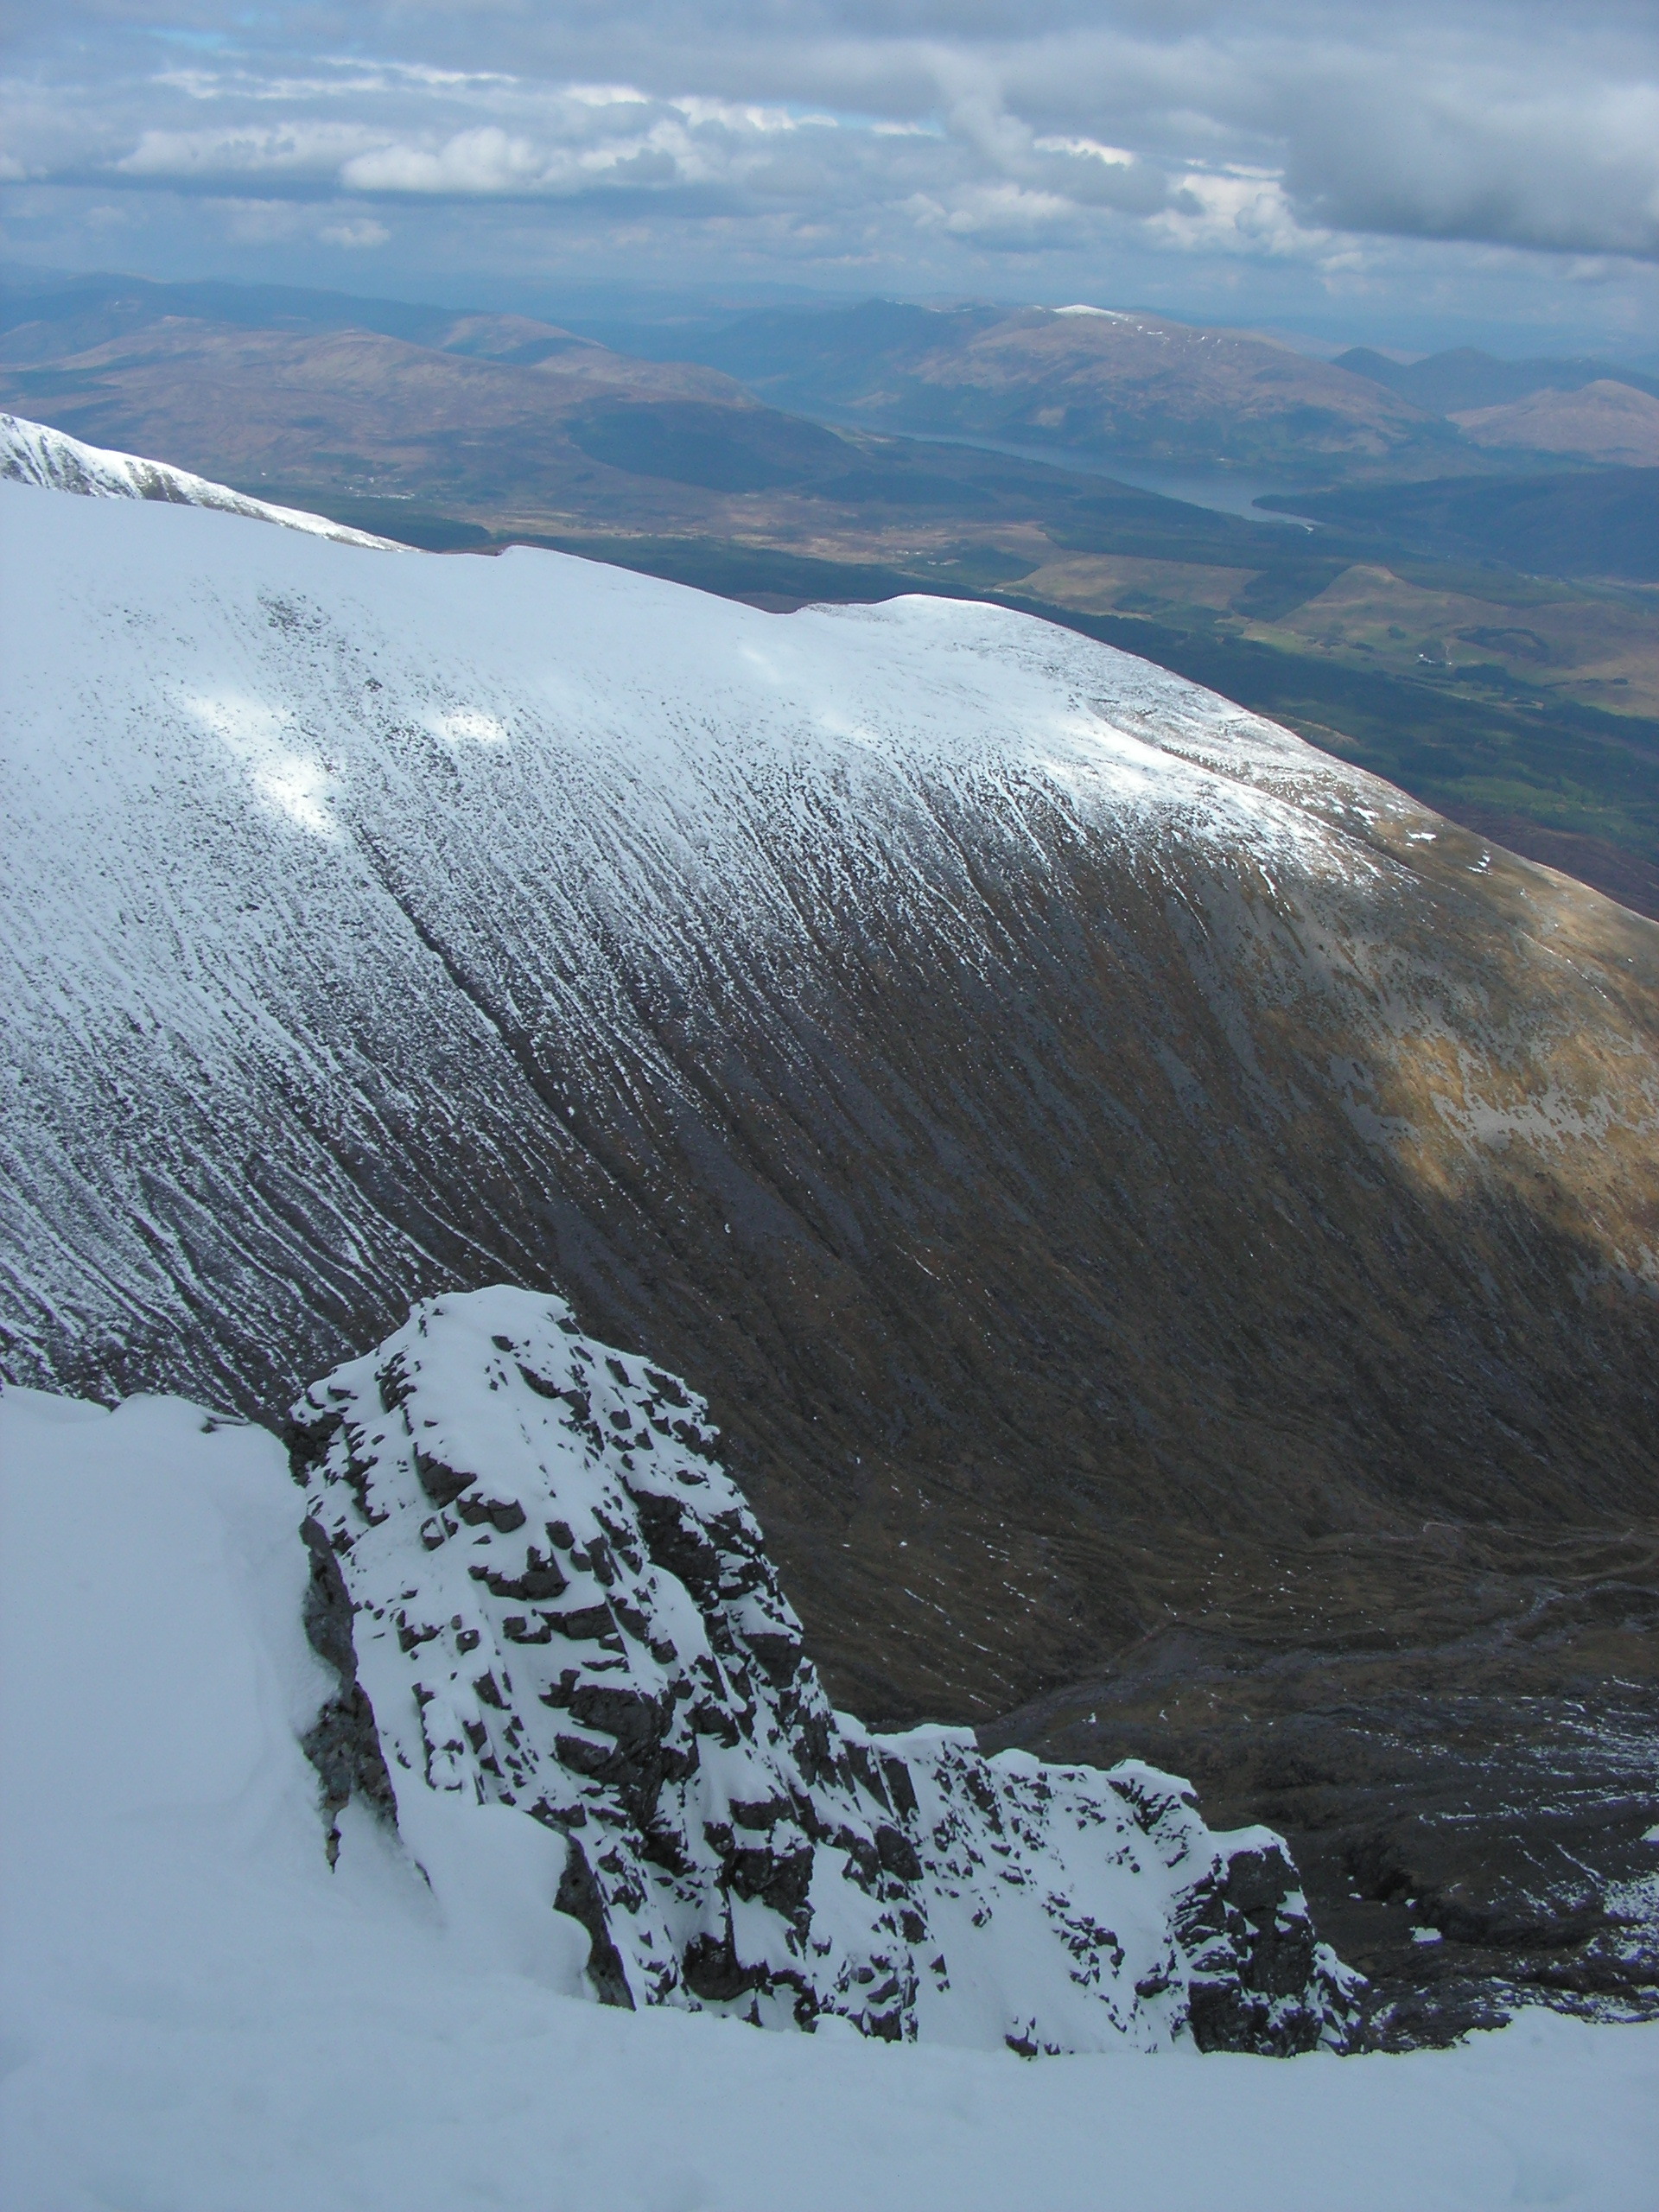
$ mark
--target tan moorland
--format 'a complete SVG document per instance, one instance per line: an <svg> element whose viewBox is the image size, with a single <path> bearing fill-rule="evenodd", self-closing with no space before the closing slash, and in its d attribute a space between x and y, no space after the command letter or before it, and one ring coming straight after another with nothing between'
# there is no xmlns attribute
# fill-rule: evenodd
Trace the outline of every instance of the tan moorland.
<svg viewBox="0 0 1659 2212"><path fill-rule="evenodd" d="M1572 392L1545 390L1509 404L1459 412L1450 418L1477 445L1577 455L1605 463L1642 467L1659 465L1659 398L1623 383L1601 378Z"/></svg>

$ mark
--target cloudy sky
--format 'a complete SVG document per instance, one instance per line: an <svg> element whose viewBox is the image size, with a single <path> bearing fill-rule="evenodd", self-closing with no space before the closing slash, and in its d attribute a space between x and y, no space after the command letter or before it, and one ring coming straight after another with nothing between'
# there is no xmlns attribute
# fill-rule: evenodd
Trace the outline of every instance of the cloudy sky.
<svg viewBox="0 0 1659 2212"><path fill-rule="evenodd" d="M1147 304L1192 317L1416 346L1484 338L1503 349L1598 344L1633 358L1659 350L1659 6L1644 0L391 0L391 4L147 7L139 0L6 9L8 75L0 92L0 257L43 266L271 280L542 310L590 288L622 284Z"/></svg>

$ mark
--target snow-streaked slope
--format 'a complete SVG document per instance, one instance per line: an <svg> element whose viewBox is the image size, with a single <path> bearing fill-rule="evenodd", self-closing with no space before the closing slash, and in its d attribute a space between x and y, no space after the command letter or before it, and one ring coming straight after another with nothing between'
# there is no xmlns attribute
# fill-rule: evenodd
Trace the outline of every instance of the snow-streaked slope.
<svg viewBox="0 0 1659 2212"><path fill-rule="evenodd" d="M268 1382L258 1346L296 1382L339 1350L338 1319L462 1269L491 1210L445 1192L440 1162L460 1154L484 1190L553 1180L593 1106L532 1065L550 1048L614 1098L646 1084L683 1118L698 1102L661 1028L738 999L786 1022L836 948L873 927L982 971L1007 932L981 918L984 868L1059 878L1052 852L1096 835L1153 854L1198 842L1231 873L1367 884L1390 863L1313 808L1363 821L1364 784L1287 735L1145 664L1007 611L923 598L778 618L616 569L532 550L487 560L378 560L223 516L0 485L10 646L2 685L7 883L0 947L12 1058L29 1075L6 1117L4 1224L14 1372L42 1378L112 1350L206 1332L193 1371L238 1395ZM498 1256L533 1265L520 1224Z"/></svg>
<svg viewBox="0 0 1659 2212"><path fill-rule="evenodd" d="M970 1731L932 1728L877 1736L830 1707L747 1503L714 1458L706 1408L676 1376L583 1337L564 1302L503 1287L427 1301L378 1351L315 1383L295 1408L289 1435L312 1515L314 1640L337 1655L345 1700L324 1738L347 1751L366 1694L379 1745L399 1827L416 1847L439 1811L494 1805L569 1840L559 1901L594 1934L593 1986L609 2003L715 2009L765 2026L810 2028L833 2014L879 2037L1058 2052L1196 2040L1204 2050L1296 2050L1340 2039L1351 2010L1335 1959L1318 1946L1281 1840L1264 1828L1211 1835L1185 1785L1135 1761L1102 1773L978 1752ZM348 1782L336 1749L320 1761L341 1802Z"/></svg>
<svg viewBox="0 0 1659 2212"><path fill-rule="evenodd" d="M168 464L89 445L60 430L0 412L0 479L98 499L140 499L213 509L281 525L344 543L381 550L405 550L391 541L336 524L324 517L264 502Z"/></svg>
<svg viewBox="0 0 1659 2212"><path fill-rule="evenodd" d="M306 1570L282 1447L264 1431L215 1425L181 1401L133 1400L115 1412L15 1389L0 1400L0 1995L4 1999L0 2158L8 2212L104 2212L115 2204L188 2212L1003 2212L1014 2204L1071 2212L1485 2212L1529 2202L1578 2212L1647 2212L1659 2158L1659 2029L1592 2027L1538 2012L1462 2049L1396 2058L1086 2056L1029 2064L1008 2054L867 2043L849 2031L777 2037L683 2012L608 2012L574 1997L582 1943L545 1904L556 1870L514 1848L529 1823L498 1808L454 1808L469 1859L493 1852L494 1882L456 1886L435 1848L423 1881L397 1843L351 1813L332 1872L297 1733L329 1685L298 1628Z"/></svg>
<svg viewBox="0 0 1659 2212"><path fill-rule="evenodd" d="M506 1280L568 1294L588 1327L696 1379L840 1696L874 1717L1004 1712L1147 1624L1147 1594L1119 1603L1126 1523L1324 1531L1399 1511L1585 1516L1649 1497L1659 1273L1659 932L1465 834L1274 728L1134 658L1005 609L925 599L779 617L550 552L391 559L207 511L0 484L3 890L0 892L0 1323L8 1374L113 1395L160 1384L268 1413L437 1291Z"/></svg>

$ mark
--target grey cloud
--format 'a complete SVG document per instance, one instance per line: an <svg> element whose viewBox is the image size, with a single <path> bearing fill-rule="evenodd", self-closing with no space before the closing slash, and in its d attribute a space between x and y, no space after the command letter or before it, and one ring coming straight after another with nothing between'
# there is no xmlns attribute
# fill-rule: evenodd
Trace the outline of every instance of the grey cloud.
<svg viewBox="0 0 1659 2212"><path fill-rule="evenodd" d="M1300 257L1313 269L1337 268L1370 239L1659 258L1659 42L1650 4L1592 0L1567 13L1541 0L1467 0L1449 29L1444 6L1194 0L1042 0L1016 18L1002 0L444 0L442 4L280 6L251 20L212 0L187 0L160 37L137 0L95 0L16 24L16 74L0 92L0 178L108 190L339 202L333 228L367 248L389 226L443 205L583 204L665 223L750 225L760 252L791 235L828 258L941 251Z"/></svg>
<svg viewBox="0 0 1659 2212"><path fill-rule="evenodd" d="M1294 143L1287 170L1287 186L1316 219L1346 229L1448 239L1469 238L1560 251L1659 256L1659 73L1649 82L1485 83L1472 71L1433 86L1410 104L1386 95L1376 84L1349 88L1341 113L1370 126L1339 130L1321 118Z"/></svg>

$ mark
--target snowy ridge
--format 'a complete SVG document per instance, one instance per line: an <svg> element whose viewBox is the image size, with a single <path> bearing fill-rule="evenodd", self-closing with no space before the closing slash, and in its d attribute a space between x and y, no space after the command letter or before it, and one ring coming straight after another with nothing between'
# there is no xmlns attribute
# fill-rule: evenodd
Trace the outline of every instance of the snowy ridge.
<svg viewBox="0 0 1659 2212"><path fill-rule="evenodd" d="M92 446L60 431L10 414L0 413L0 479L99 499L136 499L214 509L283 526L342 543L378 550L406 550L391 541L339 524L320 516L260 501L170 465Z"/></svg>
<svg viewBox="0 0 1659 2212"><path fill-rule="evenodd" d="M799 1009L836 988L841 947L862 943L916 973L991 976L1009 943L987 884L1029 882L1061 901L1079 852L1174 885L1185 874L1365 899L1409 881L1367 838L1381 787L1216 697L1132 658L1001 608L921 598L779 618L575 558L519 549L494 560L366 562L301 536L146 501L81 500L1 483L0 582L13 621L0 687L8 891L0 914L0 978L15 1059L32 1071L0 1140L11 1374L123 1392L164 1375L203 1394L267 1404L467 1268L490 1209L454 1180L457 1147L478 1190L569 1188L577 1135L555 1091L593 1103L649 1096L686 1125L705 1109L685 1057L741 1018L806 1080ZM490 1246L497 1277L533 1268L509 1223Z"/></svg>
<svg viewBox="0 0 1659 2212"><path fill-rule="evenodd" d="M311 1508L314 1639L341 1671L347 1606L356 1678L321 1732L320 1760L336 1811L346 1795L341 1748L369 1701L401 1824L417 1853L433 1794L516 1808L569 1840L557 1904L590 1931L590 1981L607 2002L723 2010L764 2025L810 2027L831 2012L878 2037L1048 2051L1161 2047L1189 2035L1203 2048L1291 2051L1335 2037L1344 2017L1344 1969L1319 1945L1280 1840L1262 1828L1211 1835L1183 1783L1133 1761L1110 1770L1045 1767L1026 1753L983 1758L964 1729L875 1735L830 1708L745 1501L713 1458L704 1406L670 1375L582 1337L563 1301L504 1287L427 1301L384 1346L314 1386L295 1408L290 1447Z"/></svg>

